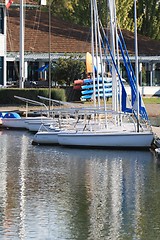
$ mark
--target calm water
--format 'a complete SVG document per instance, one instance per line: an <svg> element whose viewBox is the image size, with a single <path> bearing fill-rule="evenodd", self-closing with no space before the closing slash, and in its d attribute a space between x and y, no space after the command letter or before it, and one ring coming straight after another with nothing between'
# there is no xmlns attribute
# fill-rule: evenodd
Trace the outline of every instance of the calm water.
<svg viewBox="0 0 160 240"><path fill-rule="evenodd" d="M24 131L6 131L0 131L0 223L0 240L34 239L39 240L80 240L123 240L136 239L153 240L160 239L160 169L151 152L133 151L86 150L57 147L32 146L31 143L33 135Z"/></svg>

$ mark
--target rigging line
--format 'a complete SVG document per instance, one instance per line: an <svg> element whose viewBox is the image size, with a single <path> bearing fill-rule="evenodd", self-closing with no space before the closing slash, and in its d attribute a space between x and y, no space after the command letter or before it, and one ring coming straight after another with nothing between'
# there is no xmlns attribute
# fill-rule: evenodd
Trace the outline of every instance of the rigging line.
<svg viewBox="0 0 160 240"><path fill-rule="evenodd" d="M8 9L7 12L7 35L9 42L9 46L10 44L11 51L13 51L13 46L12 35L10 27L11 25L9 13Z"/></svg>
<svg viewBox="0 0 160 240"><path fill-rule="evenodd" d="M32 36L35 28L36 29L36 33L34 37L34 42L32 46L29 48L33 49L30 51L33 51L35 47L37 40L38 34L38 30L40 25L41 13L42 6L40 6L40 10L39 12L37 8L35 18L34 22L34 25L32 31ZM38 14L38 20L36 24L36 21L37 16Z"/></svg>
<svg viewBox="0 0 160 240"><path fill-rule="evenodd" d="M8 14L7 21L7 34L10 47L12 53L13 51L14 53L14 46L12 38L12 32L10 27L11 25L10 17L9 12L9 10L7 10L7 16ZM19 76L19 72L17 63L15 59L14 60L14 68L16 72L17 76L18 78Z"/></svg>
<svg viewBox="0 0 160 240"><path fill-rule="evenodd" d="M34 16L34 21L33 26L31 32L31 40L33 37L33 32L35 28L35 25L37 24L35 24L37 16L37 10L36 8L36 12ZM30 41L29 49L31 49L33 48L33 44L32 46ZM27 11L27 13L28 13L28 12ZM33 50L31 50L31 51L32 51Z"/></svg>
<svg viewBox="0 0 160 240"><path fill-rule="evenodd" d="M35 28L36 24L37 14L39 11L39 9L36 9L36 13L34 17L34 23L32 29L33 31ZM40 6L40 8L41 8L41 7Z"/></svg>
<svg viewBox="0 0 160 240"><path fill-rule="evenodd" d="M101 37L101 42L104 53L106 60L105 62L107 63L109 70L110 73L112 73L111 66L109 60L107 56L109 56L109 53L107 53L107 46L106 46L102 37L102 33L104 37L106 35L107 36L105 33L104 29L102 25L102 22L99 20L100 27L102 32Z"/></svg>
<svg viewBox="0 0 160 240"><path fill-rule="evenodd" d="M124 63L124 65L126 69L128 75L128 79L130 83L132 94L132 106L134 107L135 102L136 100L137 88L136 90L135 76L133 70L132 65L130 61L129 56L125 43L122 32L119 27L120 35L118 40L119 44L119 45L123 59ZM144 106L143 108L143 104L144 105L142 97L141 98L140 93L138 93L139 95L139 105L140 111L139 111L144 119L148 120L148 115Z"/></svg>

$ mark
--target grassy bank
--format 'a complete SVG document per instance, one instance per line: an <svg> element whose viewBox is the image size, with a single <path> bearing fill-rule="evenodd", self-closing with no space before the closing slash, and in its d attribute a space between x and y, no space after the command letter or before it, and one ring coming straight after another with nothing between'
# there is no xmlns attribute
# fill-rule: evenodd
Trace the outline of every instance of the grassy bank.
<svg viewBox="0 0 160 240"><path fill-rule="evenodd" d="M160 104L160 97L154 97L146 98L147 97L143 98L143 100L145 104Z"/></svg>
<svg viewBox="0 0 160 240"><path fill-rule="evenodd" d="M160 97L144 97L143 100L145 104L160 104ZM111 104L111 100L112 102L111 97L107 102L107 103Z"/></svg>

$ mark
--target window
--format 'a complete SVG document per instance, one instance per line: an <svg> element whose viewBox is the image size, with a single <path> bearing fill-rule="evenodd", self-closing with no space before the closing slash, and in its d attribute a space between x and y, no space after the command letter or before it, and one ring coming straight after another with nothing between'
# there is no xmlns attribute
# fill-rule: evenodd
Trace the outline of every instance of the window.
<svg viewBox="0 0 160 240"><path fill-rule="evenodd" d="M3 8L0 8L0 34L4 34L4 17Z"/></svg>

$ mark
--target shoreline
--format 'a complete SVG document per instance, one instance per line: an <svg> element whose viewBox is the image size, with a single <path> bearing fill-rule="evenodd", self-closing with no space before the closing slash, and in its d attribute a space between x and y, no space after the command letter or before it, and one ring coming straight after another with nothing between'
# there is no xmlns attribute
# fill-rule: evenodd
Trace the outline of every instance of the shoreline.
<svg viewBox="0 0 160 240"><path fill-rule="evenodd" d="M146 109L149 117L160 117L160 104L145 104ZM26 106L24 105L0 105L0 111L9 111L22 112L26 112ZM30 106L32 105L28 106L28 111L31 111L42 110L42 107L38 106ZM79 106L85 107L85 105L83 104L79 104ZM89 106L91 105L89 104L88 104ZM57 106L54 107L57 108ZM73 104L74 106L74 103Z"/></svg>
<svg viewBox="0 0 160 240"><path fill-rule="evenodd" d="M11 105L13 106L5 105L0 105L0 111L5 111L16 112L23 116L25 116L26 112L26 106L24 105ZM160 104L145 104L145 105L149 118L156 118L160 119ZM154 126L153 124L152 129L152 130L157 137L160 138L160 126ZM28 112L40 110L45 110L41 108L43 107L35 106L29 106L28 108ZM84 107L84 104L79 104L79 106ZM91 105L89 104L88 104L89 106ZM54 107L57 108L57 106ZM159 119L158 121L160 121Z"/></svg>

